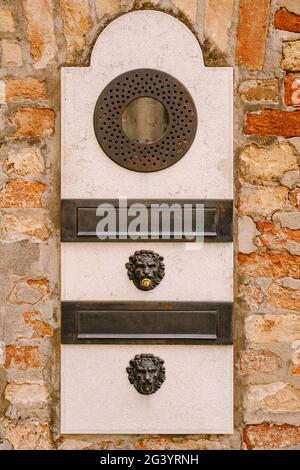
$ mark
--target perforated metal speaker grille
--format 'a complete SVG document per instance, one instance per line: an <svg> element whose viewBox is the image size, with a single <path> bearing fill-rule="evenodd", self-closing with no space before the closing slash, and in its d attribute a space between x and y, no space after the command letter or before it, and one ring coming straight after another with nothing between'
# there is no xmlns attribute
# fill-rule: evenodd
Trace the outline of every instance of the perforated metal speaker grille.
<svg viewBox="0 0 300 470"><path fill-rule="evenodd" d="M97 139L102 149L114 162L127 169L139 172L152 172L164 169L174 164L184 156L192 144L196 133L197 125L197 112L192 97L183 85L173 77L166 73L152 69L137 69L122 74L109 83L101 93L96 104L94 114L94 128ZM142 143L129 139L122 126L122 118L124 111L130 102L141 97L149 97L160 101L166 108L169 120L167 129L159 140L151 143Z"/></svg>

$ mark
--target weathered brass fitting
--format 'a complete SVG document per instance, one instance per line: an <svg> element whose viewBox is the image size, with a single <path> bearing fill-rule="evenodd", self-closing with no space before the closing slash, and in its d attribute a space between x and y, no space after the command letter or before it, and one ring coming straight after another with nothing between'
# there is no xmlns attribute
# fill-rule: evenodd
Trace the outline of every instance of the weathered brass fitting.
<svg viewBox="0 0 300 470"><path fill-rule="evenodd" d="M149 288L151 286L152 282L150 279L144 278L146 279L142 279L141 283L142 287L147 288Z"/></svg>
<svg viewBox="0 0 300 470"><path fill-rule="evenodd" d="M132 280L135 285L139 290L148 291L154 289L160 283L164 276L165 270L163 259L160 255L149 250L142 250L140 251L136 251L134 255L129 258L129 261L126 265L127 270L129 279Z"/></svg>

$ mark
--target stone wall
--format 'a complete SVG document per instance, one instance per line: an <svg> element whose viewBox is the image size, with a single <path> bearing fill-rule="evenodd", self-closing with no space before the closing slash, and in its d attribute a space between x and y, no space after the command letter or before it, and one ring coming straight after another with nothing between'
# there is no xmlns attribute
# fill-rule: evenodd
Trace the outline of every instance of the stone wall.
<svg viewBox="0 0 300 470"><path fill-rule="evenodd" d="M1 53L0 100L0 248L1 275L0 296L0 449L287 449L300 447L300 201L299 155L300 145L300 0L156 0L149 1L115 0L1 0L0 5L0 45ZM233 66L235 70L235 165L237 222L236 226L235 383L235 433L231 436L59 436L59 330L60 320L59 297L59 221L60 109L60 66L88 64L93 43L107 23L120 14L139 8L161 9L177 16L191 28L202 44L206 66Z"/></svg>

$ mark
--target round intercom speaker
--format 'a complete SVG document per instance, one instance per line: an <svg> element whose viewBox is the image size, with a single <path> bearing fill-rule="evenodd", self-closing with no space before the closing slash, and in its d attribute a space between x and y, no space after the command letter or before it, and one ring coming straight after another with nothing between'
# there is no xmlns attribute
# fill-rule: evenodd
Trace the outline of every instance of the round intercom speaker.
<svg viewBox="0 0 300 470"><path fill-rule="evenodd" d="M180 160L187 152L193 143L197 128L197 114L195 105L189 92L179 81L167 73L152 69L138 69L124 73L110 82L101 93L96 104L94 114L94 129L99 144L107 156L119 165L127 169L139 172L152 172L161 170L169 167ZM151 100L142 100L138 103L139 98L151 98ZM162 105L156 106L154 101L158 102ZM138 105L132 106L135 99ZM133 138L134 133L137 137Z"/></svg>

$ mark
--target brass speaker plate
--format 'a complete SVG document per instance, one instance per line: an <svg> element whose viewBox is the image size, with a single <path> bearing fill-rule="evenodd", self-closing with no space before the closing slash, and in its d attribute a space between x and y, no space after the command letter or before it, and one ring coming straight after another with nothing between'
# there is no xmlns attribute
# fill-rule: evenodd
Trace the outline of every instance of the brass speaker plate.
<svg viewBox="0 0 300 470"><path fill-rule="evenodd" d="M138 69L124 73L110 82L101 93L97 101L94 112L94 130L100 146L107 156L116 163L124 168L138 172L153 172L165 169L179 161L187 152L193 143L197 128L197 114L195 105L189 92L179 81L167 73L153 69ZM154 142L139 142L129 139L124 130L122 122L123 114L130 102L142 97L149 97L161 102L167 110L168 116L168 125L162 136Z"/></svg>

